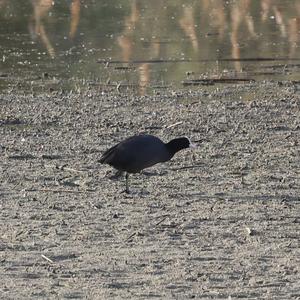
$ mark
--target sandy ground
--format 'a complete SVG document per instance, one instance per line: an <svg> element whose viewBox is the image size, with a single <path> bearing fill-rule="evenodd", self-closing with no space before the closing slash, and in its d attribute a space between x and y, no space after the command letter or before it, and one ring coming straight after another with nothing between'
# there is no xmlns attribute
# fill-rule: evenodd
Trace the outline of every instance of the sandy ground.
<svg viewBox="0 0 300 300"><path fill-rule="evenodd" d="M222 87L206 90L202 87L192 92L182 91L164 91L153 96L141 97L93 90L78 94L53 93L49 94L27 95L12 93L0 95L0 148L1 154L0 209L0 294L2 299L166 299L300 299L300 160L299 152L300 130L300 93L291 83L265 83ZM124 138L140 132L152 133L167 141L171 138L186 135L202 142L195 151L188 150L178 153L171 162L153 167L145 174L131 176L132 195L120 193L124 188L124 179L110 181L111 168L96 163L102 152Z"/></svg>

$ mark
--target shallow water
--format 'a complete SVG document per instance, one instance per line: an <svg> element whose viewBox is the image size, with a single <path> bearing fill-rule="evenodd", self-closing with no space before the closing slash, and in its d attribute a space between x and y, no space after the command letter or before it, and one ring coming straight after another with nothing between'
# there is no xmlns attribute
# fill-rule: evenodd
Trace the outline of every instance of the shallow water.
<svg viewBox="0 0 300 300"><path fill-rule="evenodd" d="M167 88L188 88L218 84L243 83L256 80L298 80L300 64L299 41L300 19L300 1L293 0L229 1L218 0L212 1L128 1L52 1L46 0L22 1L22 7L19 0L0 1L0 67L0 90L23 89L29 91L46 90L79 90L84 86L97 86L102 90L116 89L120 90L129 89L143 94L155 90Z"/></svg>

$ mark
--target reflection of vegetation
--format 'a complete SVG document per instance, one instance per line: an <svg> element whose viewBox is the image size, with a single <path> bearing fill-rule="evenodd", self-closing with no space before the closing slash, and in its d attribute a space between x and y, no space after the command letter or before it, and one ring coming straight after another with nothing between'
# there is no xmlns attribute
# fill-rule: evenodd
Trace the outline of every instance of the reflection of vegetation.
<svg viewBox="0 0 300 300"><path fill-rule="evenodd" d="M103 1L80 1L84 3L80 23L80 31L92 36L96 39L96 37L112 34L121 29L124 16L128 13L129 8L127 2L129 1L118 1L117 6L115 1L108 1L104 4ZM28 23L33 14L34 8L37 4L44 6L43 1L33 0L23 1L21 6L19 0L10 0L3 3L2 8L0 5L0 23L9 23L9 27L1 26L0 28L0 32L28 32ZM43 20L48 26L48 31L58 38L62 37L69 31L70 21L70 7L71 1L55 1L51 9L46 16L43 16Z"/></svg>
<svg viewBox="0 0 300 300"><path fill-rule="evenodd" d="M1 7L1 1L0 4L0 33L5 33L16 32L21 33L28 32L27 26L23 26L28 23L28 14L32 9L30 1L23 1L21 6L20 1L16 0L11 1L3 2Z"/></svg>
<svg viewBox="0 0 300 300"><path fill-rule="evenodd" d="M89 0L55 1L53 6L51 0L33 0L23 1L21 6L19 0L0 0L0 22L6 26L0 26L0 32L8 34L25 33L31 28L31 39L36 40L38 45L32 45L32 52L23 55L27 60L38 61L38 66L57 73L68 72L83 77L124 78L124 73L112 72L113 68L104 69L94 62L101 58L126 61L136 60L175 59L188 59L192 60L230 58L240 59L244 57L296 57L299 52L300 4L297 0L286 1L272 0L262 0L258 1L242 0L233 1L213 0L186 1L182 0L154 0L150 1L142 0L95 1ZM126 73L129 78L133 75L145 83L151 79L151 70L159 72L163 78L167 73L170 80L179 80L185 71L204 72L210 67L220 68L220 65L211 62L206 64L171 64L167 66L169 72L165 73L160 65L141 65L136 72ZM29 48L29 39L25 36L25 41L21 39L13 45L24 51ZM243 63L236 62L230 67L239 72L243 70ZM56 59L49 64L49 57L39 54L47 49L48 55ZM2 46L11 45L0 36ZM37 10L38 5L41 9Z"/></svg>

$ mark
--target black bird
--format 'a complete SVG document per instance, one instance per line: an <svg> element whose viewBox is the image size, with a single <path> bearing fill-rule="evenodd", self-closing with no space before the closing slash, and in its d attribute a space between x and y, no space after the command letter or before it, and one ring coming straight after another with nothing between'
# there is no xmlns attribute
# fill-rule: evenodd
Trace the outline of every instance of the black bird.
<svg viewBox="0 0 300 300"><path fill-rule="evenodd" d="M167 143L165 143L158 138L152 135L137 135L128 138L104 152L99 162L103 164L107 164L118 170L118 174L126 173L126 188L125 192L129 194L128 179L128 173L137 173L144 169L152 166L158 163L169 161L173 157L175 153L185 148L194 147L188 138L184 137L174 139Z"/></svg>

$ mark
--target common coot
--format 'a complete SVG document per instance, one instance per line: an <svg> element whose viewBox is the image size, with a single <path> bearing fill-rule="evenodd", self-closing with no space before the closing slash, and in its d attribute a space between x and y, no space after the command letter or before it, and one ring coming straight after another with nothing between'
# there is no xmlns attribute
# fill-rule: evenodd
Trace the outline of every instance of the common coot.
<svg viewBox="0 0 300 300"><path fill-rule="evenodd" d="M173 157L175 153L185 148L194 147L194 146L187 137L182 137L174 139L167 143L165 143L158 138L152 135L137 135L128 138L107 150L104 153L100 159L99 162L103 164L107 164L113 167L119 171L118 173L126 172L126 188L125 192L129 193L128 179L129 173L137 173L144 169L152 166L156 164L168 161Z"/></svg>

